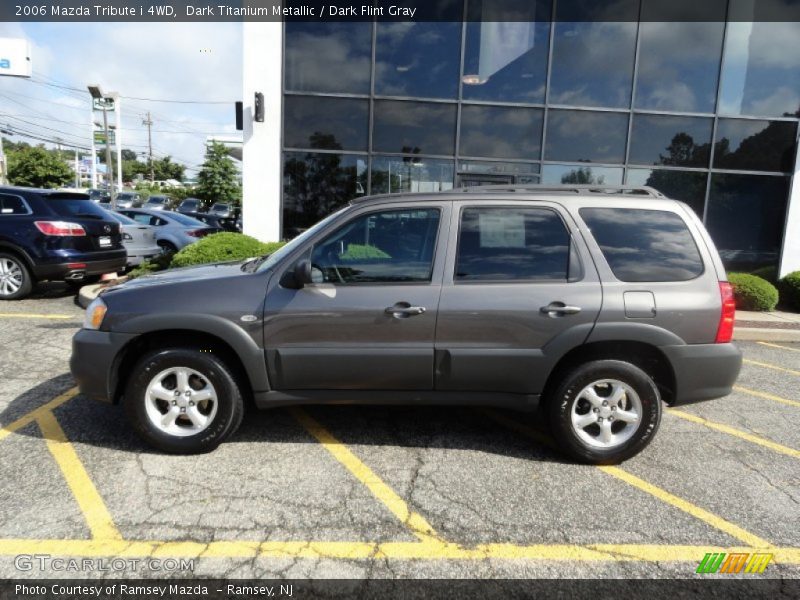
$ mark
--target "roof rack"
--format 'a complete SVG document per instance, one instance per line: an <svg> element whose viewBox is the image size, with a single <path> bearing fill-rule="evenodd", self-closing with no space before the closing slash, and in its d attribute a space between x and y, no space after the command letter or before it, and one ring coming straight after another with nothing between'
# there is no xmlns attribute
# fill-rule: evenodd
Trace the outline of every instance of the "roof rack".
<svg viewBox="0 0 800 600"><path fill-rule="evenodd" d="M612 185L575 185L567 184L561 185L517 184L494 184L496 185L473 186L464 187L459 190L466 193L477 192L556 192L581 194L585 193L645 195L656 198L664 198L665 196L654 188L646 186Z"/></svg>

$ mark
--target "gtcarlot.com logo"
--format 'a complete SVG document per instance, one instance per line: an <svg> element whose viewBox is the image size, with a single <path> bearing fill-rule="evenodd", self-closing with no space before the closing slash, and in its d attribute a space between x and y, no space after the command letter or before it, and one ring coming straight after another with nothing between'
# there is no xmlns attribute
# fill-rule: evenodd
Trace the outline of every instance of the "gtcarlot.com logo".
<svg viewBox="0 0 800 600"><path fill-rule="evenodd" d="M170 572L185 571L193 572L194 568L194 559L155 558L151 557L142 559L136 558L98 558L94 559L86 558L67 558L53 557L47 554L22 554L16 556L14 563L17 570L22 571L30 571L36 569L43 571L70 572L109 572L142 571Z"/></svg>
<svg viewBox="0 0 800 600"><path fill-rule="evenodd" d="M763 573L766 568L773 558L773 554L765 553L706 553L697 568L695 573L706 574L718 573L725 574L729 574L744 573L751 574Z"/></svg>

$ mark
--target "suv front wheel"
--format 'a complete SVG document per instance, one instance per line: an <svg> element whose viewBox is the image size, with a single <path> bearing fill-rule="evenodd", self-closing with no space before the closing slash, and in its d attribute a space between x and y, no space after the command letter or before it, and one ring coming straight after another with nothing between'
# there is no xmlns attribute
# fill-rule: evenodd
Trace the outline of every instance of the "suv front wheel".
<svg viewBox="0 0 800 600"><path fill-rule="evenodd" d="M242 420L244 408L242 396L235 376L222 359L213 353L187 348L175 348L149 352L143 356L133 369L125 391L124 405L127 416L135 430L146 442L163 451L178 454L191 454L211 451L236 431Z"/></svg>
<svg viewBox="0 0 800 600"><path fill-rule="evenodd" d="M648 445L659 427L662 412L660 395L654 382L646 373L633 364L616 360L599 360L586 363L569 372L557 388L548 404L550 427L560 447L569 455L583 462L593 464L615 464L635 455Z"/></svg>

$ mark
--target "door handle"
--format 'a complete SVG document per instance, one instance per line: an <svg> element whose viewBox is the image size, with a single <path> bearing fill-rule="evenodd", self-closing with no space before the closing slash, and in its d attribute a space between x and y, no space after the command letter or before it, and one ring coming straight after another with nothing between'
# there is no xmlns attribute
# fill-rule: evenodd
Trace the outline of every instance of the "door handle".
<svg viewBox="0 0 800 600"><path fill-rule="evenodd" d="M562 302L552 302L548 305L540 308L540 312L544 313L551 317L560 317L560 316L577 314L581 312L581 307L567 305Z"/></svg>
<svg viewBox="0 0 800 600"><path fill-rule="evenodd" d="M425 307L417 306L412 306L406 302L398 302L393 306L387 307L384 312L389 315L393 316L395 318L406 318L417 315L423 314L427 311Z"/></svg>

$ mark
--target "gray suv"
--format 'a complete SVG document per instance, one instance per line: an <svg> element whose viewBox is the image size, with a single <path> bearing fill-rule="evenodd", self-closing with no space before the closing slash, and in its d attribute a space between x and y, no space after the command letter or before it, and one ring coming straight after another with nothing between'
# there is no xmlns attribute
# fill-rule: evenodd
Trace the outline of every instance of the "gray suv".
<svg viewBox="0 0 800 600"><path fill-rule="evenodd" d="M674 406L728 395L741 369L741 353L731 342L734 313L732 291L716 249L696 214L687 206L648 188L489 186L432 194L385 195L359 199L314 226L271 255L242 262L179 269L141 278L105 291L87 310L85 326L74 337L71 367L84 395L122 404L133 427L149 444L171 453L209 452L236 431L242 419L246 398L263 408L310 403L396 403L488 405L539 412L562 449L576 460L597 464L617 463L642 451L659 428L663 402Z"/></svg>

